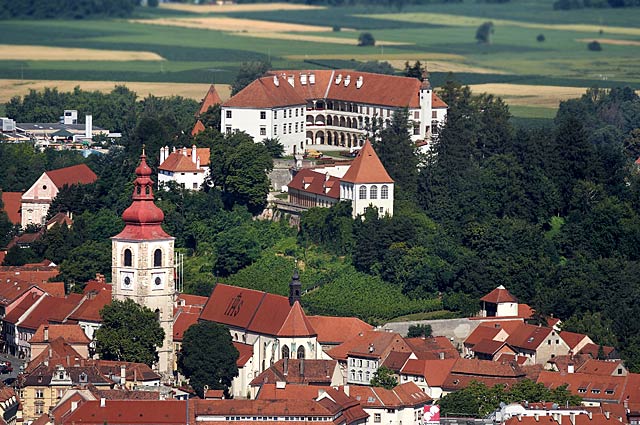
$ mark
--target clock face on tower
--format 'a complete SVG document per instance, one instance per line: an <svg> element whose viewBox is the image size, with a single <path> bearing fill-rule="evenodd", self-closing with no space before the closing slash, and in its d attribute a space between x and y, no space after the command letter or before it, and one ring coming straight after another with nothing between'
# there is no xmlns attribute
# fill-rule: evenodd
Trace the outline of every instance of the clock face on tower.
<svg viewBox="0 0 640 425"><path fill-rule="evenodd" d="M133 290L133 273L127 272L123 272L121 275L121 288L124 290Z"/></svg>
<svg viewBox="0 0 640 425"><path fill-rule="evenodd" d="M159 290L164 289L164 286L165 278L164 274L158 273L152 275L152 284L151 286L153 290Z"/></svg>

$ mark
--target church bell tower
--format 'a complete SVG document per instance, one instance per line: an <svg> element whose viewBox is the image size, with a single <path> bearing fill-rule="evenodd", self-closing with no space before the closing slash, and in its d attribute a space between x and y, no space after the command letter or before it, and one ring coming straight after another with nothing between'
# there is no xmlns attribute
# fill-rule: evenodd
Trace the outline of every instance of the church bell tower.
<svg viewBox="0 0 640 425"><path fill-rule="evenodd" d="M126 227L117 235L112 238L112 289L113 299L121 301L131 299L137 303L154 311L165 334L163 344L158 353L159 357L157 369L165 381L171 381L173 377L175 355L173 343L173 308L176 294L174 280L174 238L166 233L161 227L164 217L163 211L154 204L152 171L146 162L146 156L143 149L139 164L135 171L136 175L132 203L124 212L122 216Z"/></svg>

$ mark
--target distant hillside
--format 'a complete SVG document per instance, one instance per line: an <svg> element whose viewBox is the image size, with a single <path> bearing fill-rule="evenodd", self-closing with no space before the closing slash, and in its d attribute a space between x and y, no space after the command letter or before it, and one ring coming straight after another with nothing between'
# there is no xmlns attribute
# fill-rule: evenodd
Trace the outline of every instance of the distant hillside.
<svg viewBox="0 0 640 425"><path fill-rule="evenodd" d="M4 0L0 0L0 19L22 18L39 19L64 18L67 19L80 19L98 16L125 17L130 15L139 1L135 0L18 0L12 1Z"/></svg>

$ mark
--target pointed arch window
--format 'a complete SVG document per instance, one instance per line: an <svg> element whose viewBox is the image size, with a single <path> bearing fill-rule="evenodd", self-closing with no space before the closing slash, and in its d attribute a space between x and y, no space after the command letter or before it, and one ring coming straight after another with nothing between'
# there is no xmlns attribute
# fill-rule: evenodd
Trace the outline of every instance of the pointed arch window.
<svg viewBox="0 0 640 425"><path fill-rule="evenodd" d="M297 359L304 359L305 357L305 349L302 345L298 347L297 352Z"/></svg>
<svg viewBox="0 0 640 425"><path fill-rule="evenodd" d="M370 189L370 199L377 199L377 197L378 189L376 185L372 185Z"/></svg>
<svg viewBox="0 0 640 425"><path fill-rule="evenodd" d="M381 199L388 199L389 195L389 190L387 185L383 185L381 188Z"/></svg>
<svg viewBox="0 0 640 425"><path fill-rule="evenodd" d="M359 199L366 199L367 191L367 190L365 186L361 186L359 190Z"/></svg>
<svg viewBox="0 0 640 425"><path fill-rule="evenodd" d="M124 266L127 267L131 267L132 265L132 254L131 250L127 248L124 252Z"/></svg>
<svg viewBox="0 0 640 425"><path fill-rule="evenodd" d="M286 345L285 344L282 348L282 358L289 358L290 356L290 350L288 346Z"/></svg>
<svg viewBox="0 0 640 425"><path fill-rule="evenodd" d="M162 267L162 250L160 249L156 249L154 252L154 259L153 261L154 267Z"/></svg>

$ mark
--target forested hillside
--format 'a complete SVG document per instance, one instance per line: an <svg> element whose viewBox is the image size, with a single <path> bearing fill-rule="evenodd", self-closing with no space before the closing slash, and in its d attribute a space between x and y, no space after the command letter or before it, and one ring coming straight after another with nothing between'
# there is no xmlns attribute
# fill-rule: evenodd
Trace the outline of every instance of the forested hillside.
<svg viewBox="0 0 640 425"><path fill-rule="evenodd" d="M207 295L215 280L285 294L297 258L305 293L302 301L309 313L355 315L375 323L406 315L429 317L444 309L466 316L477 312L479 297L501 284L543 316L553 313L565 321L568 329L588 332L596 342L618 346L632 371L640 370L640 324L630 318L639 315L640 271L640 181L635 161L640 151L640 98L630 89L590 90L581 98L562 103L552 129L518 130L510 124L508 107L498 98L473 93L451 79L439 93L450 106L449 116L431 155L421 156L414 151L402 114L397 114L390 126L380 131L375 148L397 185L394 218L380 218L370 210L364 220L351 219L350 205L342 203L331 209L311 209L303 215L300 232L283 224L256 220L252 217L265 206L268 150L241 133L223 135L210 128L195 140L199 146L211 146L216 185L202 192L174 191L156 193L157 204L166 212L165 229L176 238L176 247L185 254L185 290ZM63 279L77 290L97 272L110 274L110 237L121 229L120 213L130 204L132 174L144 142L152 164L156 166L159 146L192 144L188 136L197 106L191 100L149 98L135 104L123 130L125 149L113 149L108 155L86 159L68 152L36 153L30 145L0 145L1 162L13 165L0 171L0 187L10 191L28 188L42 171L84 160L100 176L96 184L64 190L50 212L74 211L74 228L54 228L30 249L10 250L6 264L18 264L46 257L60 264ZM96 117L116 99L137 98L117 91L97 101L89 94L67 95L69 103L85 99ZM23 100L14 100L6 109L46 112L47 97L33 94L26 109ZM7 229L5 215L0 214L0 229Z"/></svg>
<svg viewBox="0 0 640 425"><path fill-rule="evenodd" d="M140 2L137 0L11 0L0 0L0 19L20 18L41 19L57 18L78 19L102 16L124 17L129 15ZM157 1L152 2L157 5Z"/></svg>

